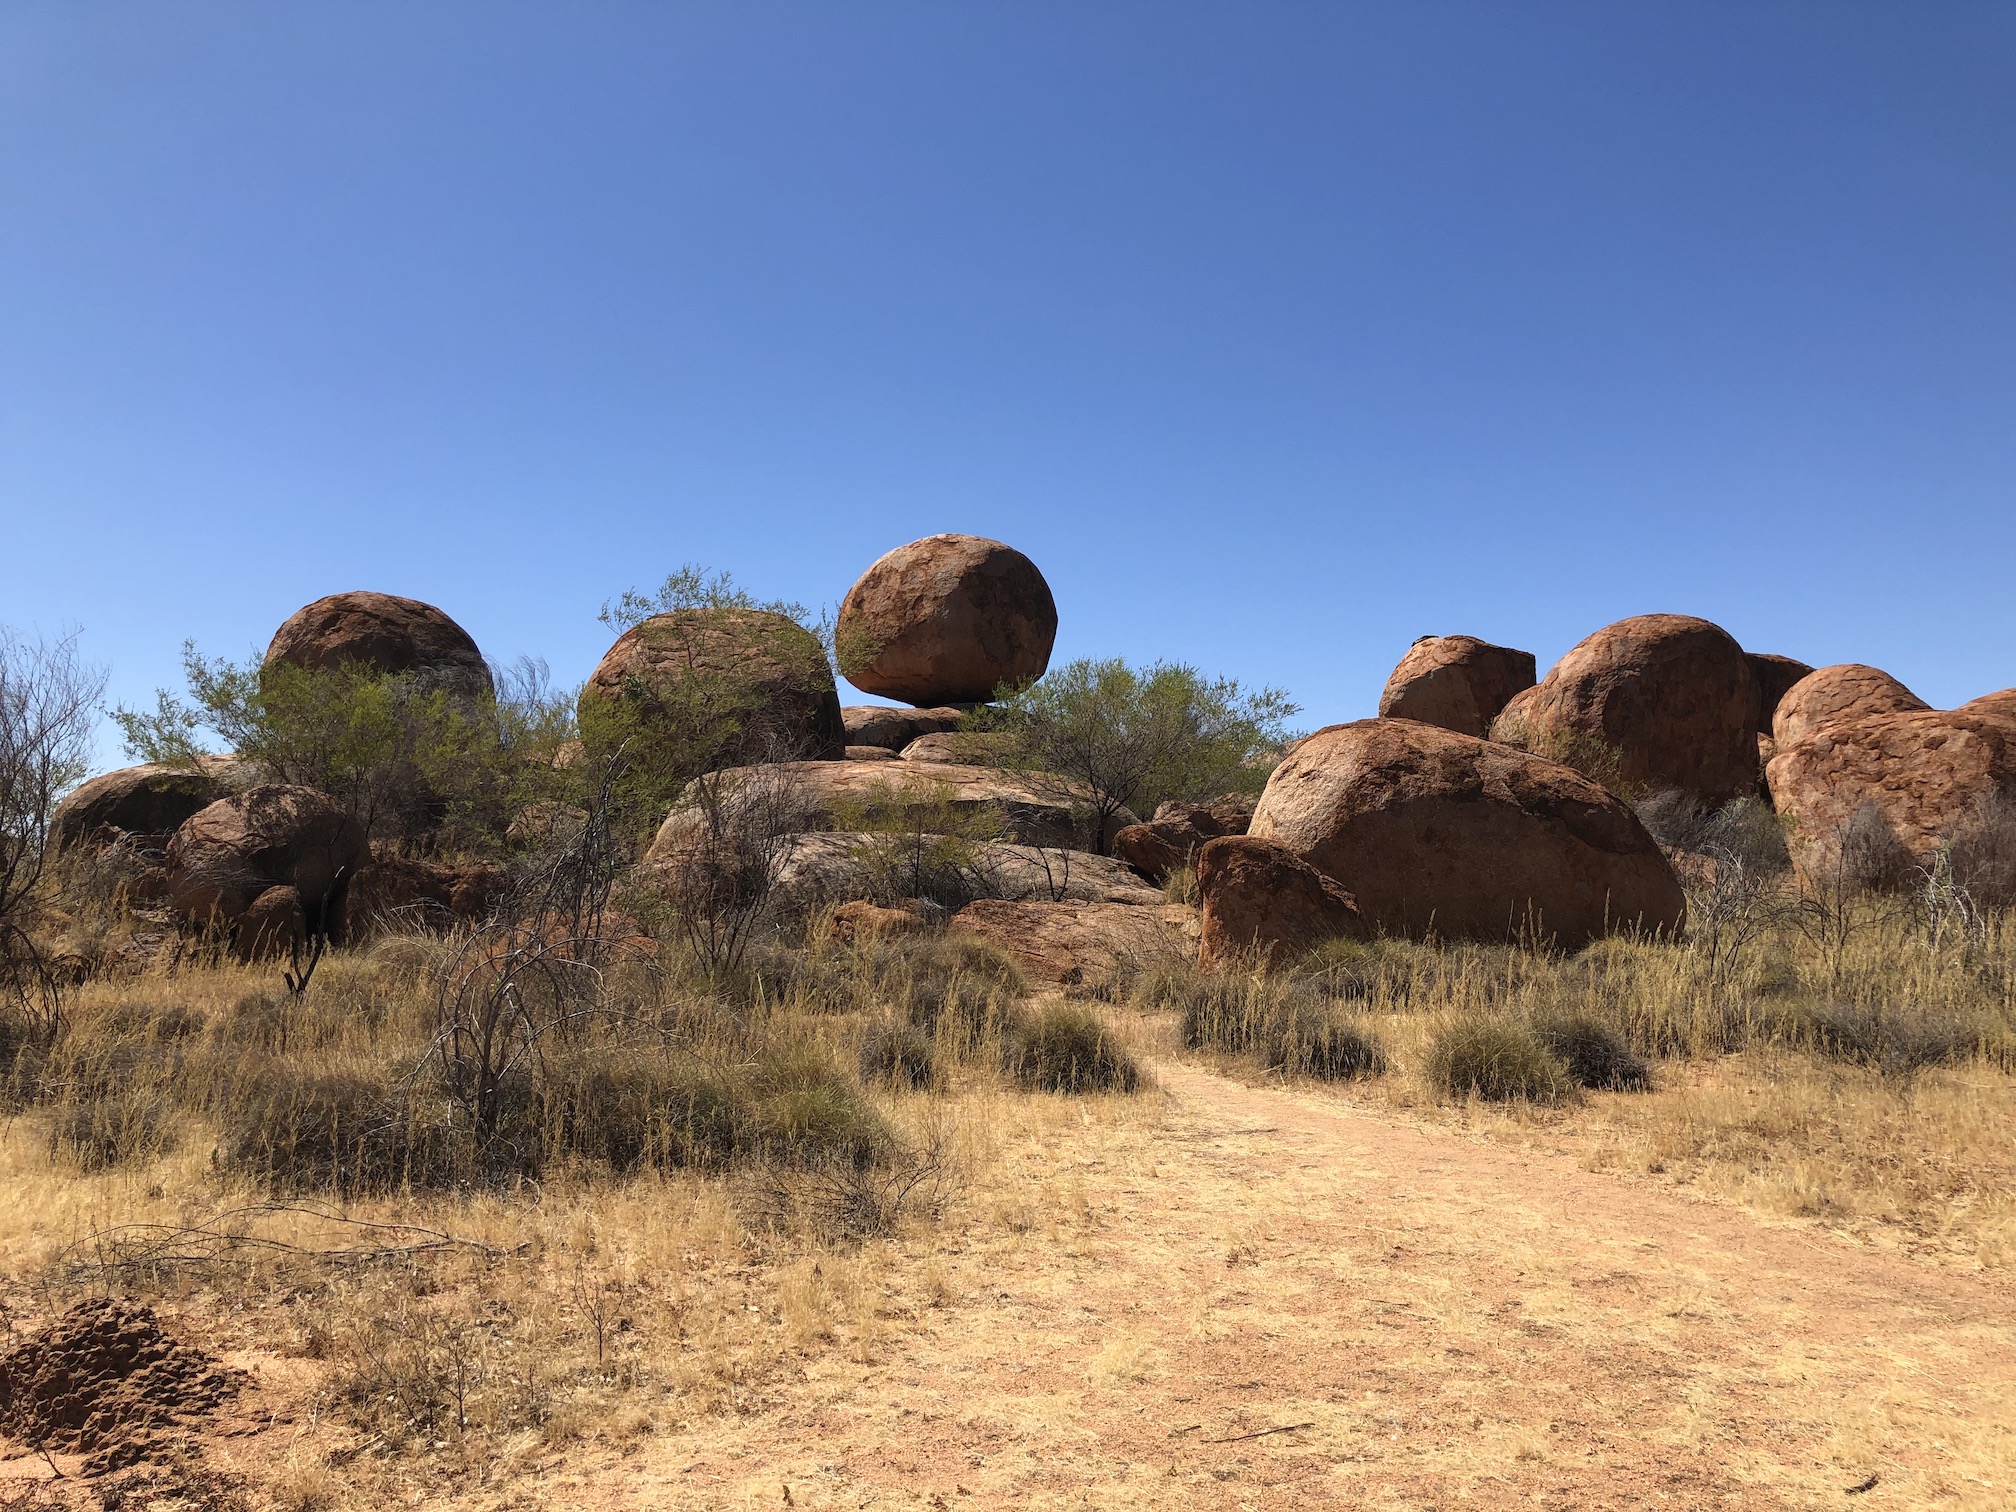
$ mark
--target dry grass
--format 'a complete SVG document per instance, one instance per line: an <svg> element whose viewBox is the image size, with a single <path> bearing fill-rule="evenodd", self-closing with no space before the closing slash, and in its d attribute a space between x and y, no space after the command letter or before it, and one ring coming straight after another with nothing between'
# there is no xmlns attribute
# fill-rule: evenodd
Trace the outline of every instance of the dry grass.
<svg viewBox="0 0 2016 1512"><path fill-rule="evenodd" d="M269 974L223 965L86 986L64 1043L22 1065L0 1145L0 1302L23 1320L103 1289L159 1299L221 1348L251 1351L293 1372L293 1437L249 1441L237 1463L284 1506L370 1506L415 1487L431 1499L496 1503L557 1465L657 1464L714 1443L903 1437L909 1426L874 1414L842 1432L855 1393L883 1400L893 1362L945 1356L954 1315L962 1370L988 1372L959 1431L1068 1445L1083 1413L1120 1414L1145 1392L1181 1415L1187 1371L1217 1371L1284 1307L1325 1319L1329 1244L1305 1219L1357 1156L1293 1157L1245 1110L1193 1128L1188 1082L1140 1095L1060 1096L1022 1086L1119 1085L1189 1055L1317 1103L1572 1158L1584 1169L1689 1184L1768 1215L1815 1223L1951 1265L1999 1271L2015 1260L2015 939L2006 922L1944 933L1872 901L1829 933L1786 915L1712 970L1698 947L1612 941L1570 959L1481 947L1337 946L1291 974L1204 976L1168 963L1142 973L1125 1005L1037 1004L1000 957L942 937L855 950L762 948L732 978L632 965L606 974L612 1012L557 1046L504 1123L507 1158L477 1158L426 1054L447 945L406 937L330 960L305 999L274 992ZM1421 1356L1412 1370L1504 1346L1425 1261L1398 1284L1365 1271L1356 1348L1428 1318L1457 1356ZM1511 1033L1561 1071L1557 1102L1452 1096L1435 1048L1478 1029ZM1501 1235L1505 1212L1439 1214L1451 1255L1548 1268L1547 1234ZM1506 1416L1473 1451L1540 1474L1563 1454L1544 1429ZM372 1138L313 1137L336 1100L261 1101L262 1088L345 1085ZM1380 1438L1306 1382L1280 1403L1377 1454ZM1012 1380L1035 1335L1019 1308L1039 1308L1059 1363L1034 1395ZM1237 1486L1189 1483L1111 1490L1116 1506L1198 1504ZM1498 1386L1473 1381L1427 1414L1445 1427L1503 1409ZM1243 1118L1285 1173L1260 1190L1237 1168ZM1825 1429L1840 1464L1901 1429L1844 1420ZM733 1468L708 1460L725 1479L713 1500L670 1478L662 1504L732 1505ZM1420 1462L1436 1495L1466 1483L1454 1449ZM1292 1440L1242 1452L1250 1475L1299 1463ZM1622 1303L1606 1327L1667 1329ZM384 1154L391 1106L402 1112L396 1158ZM1744 1461L1766 1484L1768 1449ZM1224 1273L1203 1287L1197 1254Z"/></svg>
<svg viewBox="0 0 2016 1512"><path fill-rule="evenodd" d="M1648 1173L1686 1182L1773 1215L1792 1215L1963 1264L2003 1268L2016 1256L2016 1149L2008 1139L2016 1114L2016 920L2005 913L1956 930L1894 898L1843 899L1830 919L1778 904L1732 960L1709 961L1705 946L1611 940L1569 958L1507 948L1338 943L1285 975L1202 975L1167 965L1135 982L1135 1004L1148 1014L1136 1036L1153 1044L1161 1010L1175 1010L1188 1045L1220 1052L1258 1052L1268 1022L1328 1009L1384 1049L1388 1073L1350 1088L1351 1100L1414 1119L1575 1153L1592 1168ZM1484 1040L1501 1060L1516 1047L1526 1089L1450 1069L1455 1050L1478 1054ZM1556 1071L1533 1060L1544 1048Z"/></svg>

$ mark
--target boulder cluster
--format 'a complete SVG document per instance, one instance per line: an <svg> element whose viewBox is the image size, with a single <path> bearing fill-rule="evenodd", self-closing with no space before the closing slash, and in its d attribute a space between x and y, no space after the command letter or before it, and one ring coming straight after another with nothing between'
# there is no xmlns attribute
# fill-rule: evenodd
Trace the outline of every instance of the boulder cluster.
<svg viewBox="0 0 2016 1512"><path fill-rule="evenodd" d="M674 805L635 871L641 885L675 885L714 828L754 813L785 838L772 878L775 908L831 916L836 937L863 938L950 922L1011 952L1039 982L1089 983L1153 951L1194 952L1206 964L1290 956L1338 938L1525 940L1573 948L1618 931L1674 935L1686 926L1686 900L1673 863L1632 805L1665 794L1702 806L1768 803L1784 822L1798 880L1821 887L1873 848L1897 871L1929 867L1995 804L2016 805L2016 688L1938 712L1885 672L1852 663L1820 668L1744 648L1712 622L1672 613L1636 616L1597 630L1540 677L1533 654L1464 635L1422 637L1407 650L1380 695L1378 717L1321 728L1288 749L1260 793L1165 805L1144 820L1123 811L1106 835L1084 833L1085 796L1060 777L1005 769L997 736L970 728L974 707L1045 673L1058 626L1054 597L1034 563L1000 541L937 534L878 558L845 596L832 649L850 682L903 705L841 706L826 646L791 617L752 607L687 608L655 615L623 631L582 689L582 722L618 706L635 713L644 734L675 721L726 732L705 789ZM376 854L358 822L325 794L267 781L246 762L212 757L198 770L134 767L85 782L59 808L51 838L61 848L130 835L161 858L156 893L181 920L225 927L246 959L284 952L315 936L355 938L396 917L436 923L483 918L506 889L503 869ZM280 626L265 662L314 670L351 663L473 699L491 695L491 675L472 637L437 607L361 591L317 600ZM562 831L581 811L544 803L513 822L513 835ZM906 884L891 882L888 835L911 836ZM1188 872L1194 907L1163 884Z"/></svg>

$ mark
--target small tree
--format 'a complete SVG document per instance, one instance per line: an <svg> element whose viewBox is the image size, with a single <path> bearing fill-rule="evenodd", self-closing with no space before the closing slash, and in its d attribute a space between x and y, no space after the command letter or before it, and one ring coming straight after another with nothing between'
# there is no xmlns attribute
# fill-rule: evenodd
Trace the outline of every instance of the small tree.
<svg viewBox="0 0 2016 1512"><path fill-rule="evenodd" d="M0 990L8 1010L21 1016L37 1039L53 1040L61 1024L60 988L27 928L26 916L43 875L51 818L59 797L86 774L93 717L104 690L105 673L78 658L75 634L51 641L28 641L0 628Z"/></svg>
<svg viewBox="0 0 2016 1512"><path fill-rule="evenodd" d="M1163 801L1202 801L1229 791L1257 791L1271 769L1269 758L1288 739L1285 722L1299 710L1282 691L1270 688L1249 691L1230 678L1208 679L1188 664L1158 662L1139 670L1119 659L1072 661L1024 689L1001 689L995 706L976 715L975 724L1013 736L993 761L1041 780L1044 773L1063 780L1083 794L1094 849L1106 850L1115 818L1129 807L1145 818Z"/></svg>
<svg viewBox="0 0 2016 1512"><path fill-rule="evenodd" d="M514 810L534 798L568 796L550 757L573 731L567 701L551 694L542 664L524 663L500 675L503 696L474 697L353 662L312 670L290 664L205 658L191 641L183 646L187 697L161 690L154 711L114 710L131 754L142 760L188 769L207 754L205 734L282 783L312 788L334 798L375 837L453 826L476 838L494 838Z"/></svg>

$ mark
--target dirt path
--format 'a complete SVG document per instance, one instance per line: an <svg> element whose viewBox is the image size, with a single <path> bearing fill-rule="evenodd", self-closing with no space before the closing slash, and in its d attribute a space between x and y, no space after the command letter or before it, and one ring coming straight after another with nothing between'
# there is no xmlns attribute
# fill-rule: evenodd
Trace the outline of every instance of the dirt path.
<svg viewBox="0 0 2016 1512"><path fill-rule="evenodd" d="M1385 1122L1312 1092L1253 1088L1173 1063L1158 1070L1171 1109L1160 1128L1106 1130L1050 1175L1044 1191L1083 1216L1069 1234L977 1245L944 1263L950 1303L859 1362L831 1352L747 1415L650 1440L623 1464L577 1465L541 1488L553 1501L648 1506L784 1506L879 1507L2007 1507L2016 1503L2016 1299L2009 1291L1695 1201L1665 1186L1582 1171L1565 1157L1516 1152Z"/></svg>

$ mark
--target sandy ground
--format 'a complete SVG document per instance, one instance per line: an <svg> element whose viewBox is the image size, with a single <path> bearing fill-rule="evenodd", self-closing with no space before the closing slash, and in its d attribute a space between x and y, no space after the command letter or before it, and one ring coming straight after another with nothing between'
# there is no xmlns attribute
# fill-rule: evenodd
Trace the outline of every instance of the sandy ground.
<svg viewBox="0 0 2016 1512"><path fill-rule="evenodd" d="M559 1454L497 1505L581 1507L1492 1508L2016 1507L2016 1293L1690 1197L1667 1185L1584 1171L1564 1152L1510 1150L1389 1122L1313 1091L1246 1086L1192 1066L1159 1067L1168 1118L1072 1143L1042 1177L1041 1198L1062 1229L981 1239L942 1258L943 1302L866 1350L817 1352L738 1413L635 1439L627 1451Z"/></svg>

